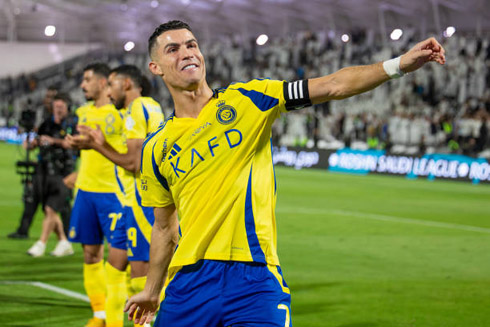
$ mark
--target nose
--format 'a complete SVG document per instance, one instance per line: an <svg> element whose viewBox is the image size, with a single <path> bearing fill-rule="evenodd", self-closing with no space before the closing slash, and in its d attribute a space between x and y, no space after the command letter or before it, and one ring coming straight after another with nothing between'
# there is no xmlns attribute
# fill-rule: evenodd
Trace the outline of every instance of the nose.
<svg viewBox="0 0 490 327"><path fill-rule="evenodd" d="M183 58L184 60L193 58L194 54L191 49L186 48L188 47L183 47L183 54L182 52Z"/></svg>

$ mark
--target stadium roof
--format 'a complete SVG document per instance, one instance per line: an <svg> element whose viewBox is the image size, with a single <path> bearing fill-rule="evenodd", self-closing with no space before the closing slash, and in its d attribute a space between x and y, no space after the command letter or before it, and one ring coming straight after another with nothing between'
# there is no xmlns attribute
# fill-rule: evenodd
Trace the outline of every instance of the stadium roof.
<svg viewBox="0 0 490 327"><path fill-rule="evenodd" d="M0 40L29 41L96 42L101 42L112 47L119 46L129 40L134 41L139 49L144 49L148 37L157 25L171 19L179 19L189 22L200 37L212 38L217 35L228 35L233 34L252 37L264 33L271 35L285 34L300 30L333 30L341 33L348 32L356 28L369 28L387 35L392 29L412 27L420 31L422 36L432 33L440 33L448 26L454 26L458 32L464 31L477 34L490 32L490 1L484 0L274 0L62 0L0 0ZM57 27L55 36L51 38L44 35L45 26L51 24Z"/></svg>

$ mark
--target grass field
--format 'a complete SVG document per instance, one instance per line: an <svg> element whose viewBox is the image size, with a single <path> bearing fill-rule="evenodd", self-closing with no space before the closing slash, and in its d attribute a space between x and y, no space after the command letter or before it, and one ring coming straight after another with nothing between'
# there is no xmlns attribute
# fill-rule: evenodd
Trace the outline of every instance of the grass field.
<svg viewBox="0 0 490 327"><path fill-rule="evenodd" d="M286 279L292 291L292 314L294 327L466 327L490 326L490 186L456 182L413 180L396 177L339 175L317 170L296 171L277 167L278 191L277 221L278 225L279 254ZM81 249L77 247L76 255L66 258L31 258L24 253L39 235L42 216L38 215L30 232L31 240L8 240L5 236L16 228L22 210L19 178L14 173L14 162L21 157L17 147L0 143L0 175L2 183L0 190L1 233L0 238L0 326L83 326L92 313L87 302L28 284L6 284L5 281L37 281L83 294ZM48 252L55 246L54 236L48 245Z"/></svg>

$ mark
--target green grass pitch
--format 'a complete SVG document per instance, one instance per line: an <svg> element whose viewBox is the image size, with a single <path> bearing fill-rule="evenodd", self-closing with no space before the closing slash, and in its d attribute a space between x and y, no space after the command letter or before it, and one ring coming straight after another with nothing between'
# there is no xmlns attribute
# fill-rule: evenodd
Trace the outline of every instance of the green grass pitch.
<svg viewBox="0 0 490 327"><path fill-rule="evenodd" d="M294 327L490 327L490 186L444 181L410 180L398 177L341 175L318 170L295 170L277 167L278 201L277 214L279 255L284 273L292 292L292 315ZM0 143L0 176L2 183L0 190L1 233L0 238L0 326L83 326L92 313L87 302L27 284L6 284L5 281L37 281L83 294L81 249L77 246L75 256L63 258L31 258L24 253L39 235L42 215L38 214L30 232L31 240L9 240L5 236L16 228L22 210L20 181L14 172L14 161L23 158L19 147ZM48 252L54 248L56 242L53 236L48 245Z"/></svg>

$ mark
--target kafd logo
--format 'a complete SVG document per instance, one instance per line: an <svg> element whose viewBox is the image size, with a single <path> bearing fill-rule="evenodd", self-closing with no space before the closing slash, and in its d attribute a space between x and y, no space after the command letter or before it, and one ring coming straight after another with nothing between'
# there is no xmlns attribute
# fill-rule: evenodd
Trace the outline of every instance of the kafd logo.
<svg viewBox="0 0 490 327"><path fill-rule="evenodd" d="M172 147L170 151L170 156L169 154L168 160L170 160L179 153L182 149L175 143Z"/></svg>

